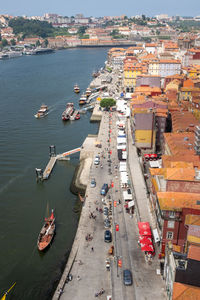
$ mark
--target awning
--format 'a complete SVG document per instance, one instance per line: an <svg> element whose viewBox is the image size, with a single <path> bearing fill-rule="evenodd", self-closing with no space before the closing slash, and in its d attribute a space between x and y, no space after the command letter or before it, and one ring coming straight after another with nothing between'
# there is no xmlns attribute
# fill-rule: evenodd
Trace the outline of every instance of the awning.
<svg viewBox="0 0 200 300"><path fill-rule="evenodd" d="M151 232L150 226L148 222L138 222L139 234L142 235L146 236L150 236L152 235Z"/></svg>
<svg viewBox="0 0 200 300"><path fill-rule="evenodd" d="M133 198L131 193L130 195L127 191L123 191L123 197L125 201L130 200L134 199Z"/></svg>
<svg viewBox="0 0 200 300"><path fill-rule="evenodd" d="M153 245L143 244L141 244L141 250L144 251L150 252L154 252L154 250Z"/></svg>
<svg viewBox="0 0 200 300"><path fill-rule="evenodd" d="M122 172L126 172L127 168L126 166L126 162L120 162L119 171Z"/></svg>
<svg viewBox="0 0 200 300"><path fill-rule="evenodd" d="M126 144L126 137L117 137L117 144Z"/></svg>
<svg viewBox="0 0 200 300"><path fill-rule="evenodd" d="M130 208L134 206L134 200L133 200L129 202L128 203L128 208Z"/></svg>
<svg viewBox="0 0 200 300"><path fill-rule="evenodd" d="M139 236L139 240L140 244L153 245L152 240L150 237L144 236Z"/></svg>

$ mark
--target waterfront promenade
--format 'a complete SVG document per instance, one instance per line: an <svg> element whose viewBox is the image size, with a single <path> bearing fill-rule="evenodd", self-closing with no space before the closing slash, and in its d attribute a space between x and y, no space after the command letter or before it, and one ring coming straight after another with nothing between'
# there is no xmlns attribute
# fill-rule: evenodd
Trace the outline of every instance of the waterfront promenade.
<svg viewBox="0 0 200 300"><path fill-rule="evenodd" d="M102 168L91 163L90 174L86 194L86 199L82 209L79 225L73 247L64 273L53 299L60 299L64 300L73 299L79 300L93 298L97 292L104 288L105 292L100 298L105 300L107 296L112 296L112 300L138 299L145 300L151 297L157 300L165 299L164 286L161 277L155 273L159 268L158 261L155 257L151 265L146 263L143 253L138 245L137 213L132 217L125 212L124 203L113 206L112 221L112 226L111 230L113 235L115 251L114 257L108 256L108 252L110 245L104 242L104 228L103 223L104 215L96 211L96 207L101 208L103 207L100 194L100 189L103 183L113 184L114 186L109 191L112 201L122 199L122 191L120 185L116 144L117 133L116 122L118 119L117 112L110 114L107 112L103 112L102 119L99 130L98 139L102 144L102 149L96 148L94 155L104 156L101 160ZM150 221L145 183L143 178L135 148L132 144L129 125L128 126L128 142L130 174L137 203L139 220L146 221ZM123 283L122 272L125 268L131 269L133 274L133 286L129 287L125 287ZM90 187L90 179L95 178L98 185L94 188ZM107 271L105 262L108 257L110 260L111 270ZM111 166L109 166L107 161L109 155L108 151L112 150L111 161ZM117 266L117 259L122 259L122 269ZM69 272L72 276L72 280L66 283L66 279ZM120 231L116 233L115 228L116 223L120 225ZM92 237L91 241L85 240L89 233ZM89 217L92 212L96 216L95 219ZM111 167L112 174L108 174L108 168ZM111 140L107 141L110 135ZM109 130L113 133L109 135Z"/></svg>

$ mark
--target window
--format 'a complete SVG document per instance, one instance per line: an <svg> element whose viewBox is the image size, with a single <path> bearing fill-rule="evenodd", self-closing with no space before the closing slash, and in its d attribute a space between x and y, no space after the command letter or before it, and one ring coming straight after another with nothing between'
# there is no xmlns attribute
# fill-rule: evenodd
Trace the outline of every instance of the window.
<svg viewBox="0 0 200 300"><path fill-rule="evenodd" d="M169 214L169 218L175 218L175 211L170 211Z"/></svg>
<svg viewBox="0 0 200 300"><path fill-rule="evenodd" d="M176 221L168 221L167 227L170 228L174 228L175 222Z"/></svg>
<svg viewBox="0 0 200 300"><path fill-rule="evenodd" d="M168 231L166 235L166 239L172 240L173 238L173 232Z"/></svg>

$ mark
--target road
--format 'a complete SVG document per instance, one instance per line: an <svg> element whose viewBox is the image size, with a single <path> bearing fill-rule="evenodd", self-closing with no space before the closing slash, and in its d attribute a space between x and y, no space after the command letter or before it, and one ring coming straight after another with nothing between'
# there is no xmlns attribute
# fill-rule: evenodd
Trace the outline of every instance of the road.
<svg viewBox="0 0 200 300"><path fill-rule="evenodd" d="M116 145L117 133L116 122L118 118L117 112L103 112L103 115L99 130L98 140L102 143L102 148L96 148L96 154L100 155L100 165L97 166L92 164L90 172L90 178L86 192L86 200L83 206L81 216L79 229L79 244L77 254L71 270L70 271L73 277L72 281L66 282L63 292L59 298L63 300L86 300L94 298L96 294L103 288L106 292L99 298L107 300L107 296L112 295L112 300L146 300L152 298L155 300L165 299L164 286L162 279L156 272L159 266L157 258L150 265L145 262L144 255L138 245L137 215L130 215L125 211L119 179L119 164ZM135 199L138 205L138 214L143 221L150 221L148 206L143 177L139 166L137 154L131 140L130 131L128 137L128 149L129 155L128 160L130 176L132 182ZM103 183L107 183L112 186L105 198L108 205L108 196L112 201L112 214L110 217L112 221L112 225L111 229L114 243L104 243L104 233L105 229L103 224L104 216L98 209L104 207L100 193ZM131 269L133 276L133 286L126 286L123 283L123 278L122 274L124 269ZM114 244L115 252L113 257L107 254L111 244ZM90 188L91 177L96 179L96 188ZM106 271L106 259L110 259L110 263L111 267L110 271ZM92 237L91 242L85 239L89 233ZM122 260L122 268L118 267L117 260ZM117 223L119 226L119 231L114 230ZM95 219L88 217L92 214L96 216ZM117 204L115 208L114 204L115 200Z"/></svg>

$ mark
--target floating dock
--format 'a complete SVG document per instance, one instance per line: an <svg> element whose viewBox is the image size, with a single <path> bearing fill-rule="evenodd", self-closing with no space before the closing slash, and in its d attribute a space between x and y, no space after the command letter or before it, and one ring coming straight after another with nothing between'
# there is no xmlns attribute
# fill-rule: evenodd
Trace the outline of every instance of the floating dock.
<svg viewBox="0 0 200 300"><path fill-rule="evenodd" d="M47 180L49 177L52 171L57 159L57 156L52 156L49 161L49 162L46 167L43 173L43 180Z"/></svg>
<svg viewBox="0 0 200 300"><path fill-rule="evenodd" d="M57 160L68 160L70 159L70 155L74 154L81 151L81 147L68 151L61 154L56 155L55 152L55 148L51 148L53 149L52 152L49 152L53 155L50 155L50 159L43 173L42 174L42 169L36 169L36 175L38 180L47 180L49 177L54 167ZM56 146L51 146L54 147Z"/></svg>

